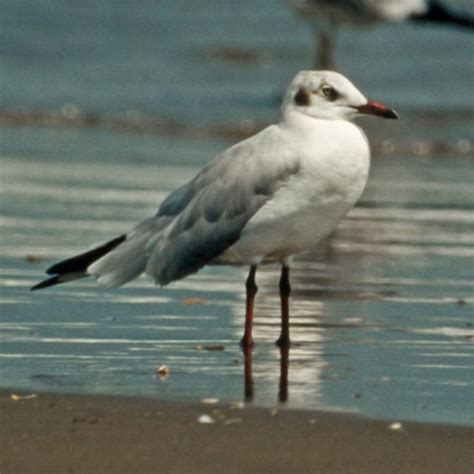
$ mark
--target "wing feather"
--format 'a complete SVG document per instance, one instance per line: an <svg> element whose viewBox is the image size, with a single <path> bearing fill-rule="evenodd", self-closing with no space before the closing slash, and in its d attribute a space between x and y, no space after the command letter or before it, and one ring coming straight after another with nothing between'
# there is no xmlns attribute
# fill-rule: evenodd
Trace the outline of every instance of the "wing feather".
<svg viewBox="0 0 474 474"><path fill-rule="evenodd" d="M151 239L146 249L148 257L146 272L162 285L196 272L205 265L211 262L238 240L242 230L251 218L276 192L290 177L299 171L298 155L283 157L281 151L281 138L277 128L273 125L250 139L234 146L216 158L191 181L170 195L160 207L156 218L175 216L172 221L157 238ZM260 150L257 156L256 149Z"/></svg>

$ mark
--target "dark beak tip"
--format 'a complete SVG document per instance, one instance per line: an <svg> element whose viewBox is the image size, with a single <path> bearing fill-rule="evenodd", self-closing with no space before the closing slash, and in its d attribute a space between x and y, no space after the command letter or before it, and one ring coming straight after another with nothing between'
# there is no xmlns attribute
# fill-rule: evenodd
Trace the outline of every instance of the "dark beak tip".
<svg viewBox="0 0 474 474"><path fill-rule="evenodd" d="M379 102L369 100L365 105L358 107L359 112L366 115L370 115L388 119L392 119L399 120L399 115L394 110Z"/></svg>
<svg viewBox="0 0 474 474"><path fill-rule="evenodd" d="M386 116L388 117L386 118L397 120L401 119L400 118L399 114L394 110L392 109L390 109L390 114Z"/></svg>

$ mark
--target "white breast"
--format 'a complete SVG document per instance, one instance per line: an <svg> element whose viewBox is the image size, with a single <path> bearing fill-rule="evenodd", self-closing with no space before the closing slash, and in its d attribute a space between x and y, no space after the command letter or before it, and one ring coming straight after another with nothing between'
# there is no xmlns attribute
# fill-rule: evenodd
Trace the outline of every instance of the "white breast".
<svg viewBox="0 0 474 474"><path fill-rule="evenodd" d="M220 263L258 263L262 261L282 260L290 255L312 247L332 232L340 221L354 205L362 193L366 183L370 164L370 153L366 137L358 127L346 121L313 121L317 123L310 130L304 129L295 134L293 129L286 136L287 146L296 147L300 158L300 171L295 175L252 217L243 230L239 240L218 259Z"/></svg>

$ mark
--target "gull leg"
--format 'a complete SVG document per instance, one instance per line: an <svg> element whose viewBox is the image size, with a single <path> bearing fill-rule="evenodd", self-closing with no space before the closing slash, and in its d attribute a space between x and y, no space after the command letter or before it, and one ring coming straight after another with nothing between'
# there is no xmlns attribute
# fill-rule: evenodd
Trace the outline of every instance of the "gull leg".
<svg viewBox="0 0 474 474"><path fill-rule="evenodd" d="M255 277L257 269L257 265L251 265L248 277L246 281L246 308L245 325L245 329L243 337L240 342L241 346L245 348L253 346L252 331L253 317L254 301L258 288L255 282Z"/></svg>
<svg viewBox="0 0 474 474"><path fill-rule="evenodd" d="M282 269L281 276L279 284L280 291L281 307L281 333L279 338L276 342L277 345L281 347L290 345L289 328L289 297L291 290L289 279L289 266L283 264Z"/></svg>

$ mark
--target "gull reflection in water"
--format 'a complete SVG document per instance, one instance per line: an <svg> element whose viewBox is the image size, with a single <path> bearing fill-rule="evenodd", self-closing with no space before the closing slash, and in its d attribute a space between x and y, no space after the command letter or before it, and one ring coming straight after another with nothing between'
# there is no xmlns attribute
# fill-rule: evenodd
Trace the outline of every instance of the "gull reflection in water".
<svg viewBox="0 0 474 474"><path fill-rule="evenodd" d="M325 325L321 323L321 316L327 313L326 303L311 299L296 297L291 300L291 317L290 324L292 343L288 345L274 345L280 332L280 299L273 291L275 284L279 277L279 268L268 267L261 271L259 281L260 291L256 300L254 333L255 345L241 348L244 358L244 398L247 402L252 401L269 403L272 399L284 403L288 401L290 389L292 406L305 406L309 399L317 403L322 398L323 374L324 368L327 364L323 357L323 344L325 337ZM233 309L235 321L235 340L240 334L242 322L241 306L237 304ZM292 355L291 389L289 387L289 380L290 350ZM299 280L299 272L295 272L295 281Z"/></svg>
<svg viewBox="0 0 474 474"><path fill-rule="evenodd" d="M293 291L290 300L290 345L274 346L280 331L280 300L273 290L279 277L279 268L263 267L259 275L258 283L260 290L256 298L254 335L256 343L254 347L243 348L244 360L244 397L247 402L253 400L258 403L277 398L278 402L291 402L291 407L304 407L310 403L316 406L321 406L326 403L324 393L329 380L345 376L352 364L347 358L350 351L345 340L348 331L357 331L360 325L360 308L347 302L363 301L364 292L352 284L371 267L359 260L354 264L350 262L343 265L331 252L331 245L327 243L320 254L308 254L295 260L293 275ZM236 333L235 338L240 334L242 317L240 305L236 305L234 313ZM290 350L291 354L291 388L289 383ZM277 353L279 357L279 376L277 372Z"/></svg>
<svg viewBox="0 0 474 474"><path fill-rule="evenodd" d="M289 346L282 346L280 349L280 374L278 394L278 401L282 403L288 401L288 380L289 358ZM252 347L243 347L244 357L244 397L245 401L252 401L254 397L253 366L253 351Z"/></svg>

